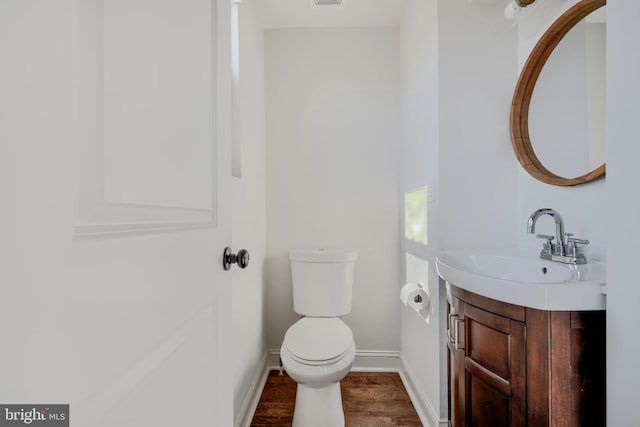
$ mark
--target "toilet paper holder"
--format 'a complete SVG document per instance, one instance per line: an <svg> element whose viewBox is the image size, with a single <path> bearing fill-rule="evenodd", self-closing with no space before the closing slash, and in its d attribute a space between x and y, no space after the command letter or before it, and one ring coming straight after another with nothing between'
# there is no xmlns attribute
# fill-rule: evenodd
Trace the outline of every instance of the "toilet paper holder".
<svg viewBox="0 0 640 427"><path fill-rule="evenodd" d="M402 304L414 310L416 314L428 323L429 322L430 304L430 300L427 288L422 282L415 282L413 283L408 283L403 286L400 293L400 299Z"/></svg>

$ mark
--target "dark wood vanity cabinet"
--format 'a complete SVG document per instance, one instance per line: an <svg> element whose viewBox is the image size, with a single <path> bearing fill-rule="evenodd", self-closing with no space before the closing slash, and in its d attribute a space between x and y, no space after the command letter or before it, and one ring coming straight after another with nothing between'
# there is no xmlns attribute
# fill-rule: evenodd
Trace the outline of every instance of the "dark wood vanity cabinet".
<svg viewBox="0 0 640 427"><path fill-rule="evenodd" d="M448 312L448 340L449 422L450 427L551 426L606 426L605 405L605 311L543 311L510 304L483 297L449 284L447 288Z"/></svg>

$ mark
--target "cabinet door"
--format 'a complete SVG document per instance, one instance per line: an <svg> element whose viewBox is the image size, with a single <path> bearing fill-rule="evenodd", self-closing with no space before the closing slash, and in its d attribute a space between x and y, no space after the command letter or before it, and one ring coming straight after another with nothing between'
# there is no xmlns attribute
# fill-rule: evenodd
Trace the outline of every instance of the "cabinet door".
<svg viewBox="0 0 640 427"><path fill-rule="evenodd" d="M526 378L525 355L525 324L480 309L466 303L464 309L465 327L464 372L465 403L463 408L466 423L458 425L501 427L499 426L526 426Z"/></svg>
<svg viewBox="0 0 640 427"><path fill-rule="evenodd" d="M448 401L449 409L449 425L452 427L461 427L465 425L465 388L464 361L465 357L464 350L464 309L465 303L452 295L448 295L448 353L448 367L449 397Z"/></svg>

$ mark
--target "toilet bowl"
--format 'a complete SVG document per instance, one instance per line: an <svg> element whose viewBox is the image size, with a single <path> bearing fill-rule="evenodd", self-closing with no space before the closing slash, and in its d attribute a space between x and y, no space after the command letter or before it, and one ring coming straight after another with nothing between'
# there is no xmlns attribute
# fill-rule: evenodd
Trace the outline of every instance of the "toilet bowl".
<svg viewBox="0 0 640 427"><path fill-rule="evenodd" d="M351 330L342 320L336 317L325 318L317 317L304 317L289 328L285 336L280 353L283 366L290 377L298 383L292 427L344 427L344 416L339 382L348 374L354 361L356 349Z"/></svg>

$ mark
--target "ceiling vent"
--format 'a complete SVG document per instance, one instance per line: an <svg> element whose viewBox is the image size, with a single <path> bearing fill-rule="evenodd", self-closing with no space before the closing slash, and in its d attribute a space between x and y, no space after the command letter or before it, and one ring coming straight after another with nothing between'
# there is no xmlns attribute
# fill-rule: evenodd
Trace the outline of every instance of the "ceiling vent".
<svg viewBox="0 0 640 427"><path fill-rule="evenodd" d="M345 7L346 3L346 0L310 0L310 5L312 8L329 7Z"/></svg>

